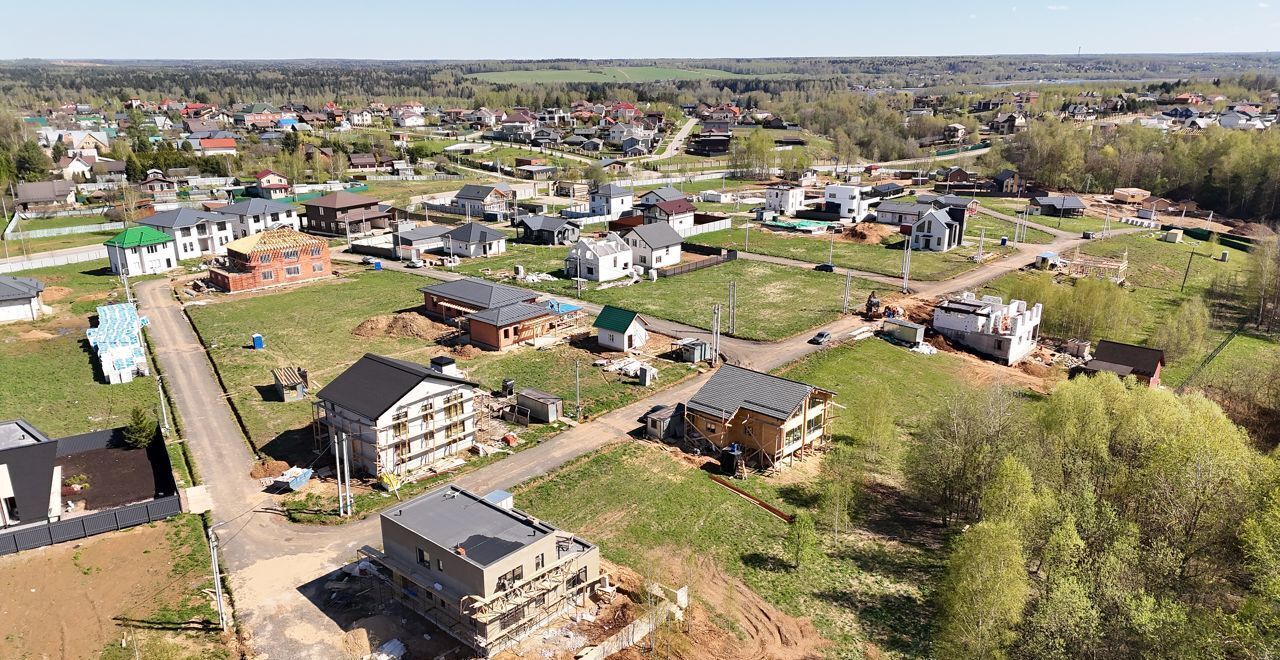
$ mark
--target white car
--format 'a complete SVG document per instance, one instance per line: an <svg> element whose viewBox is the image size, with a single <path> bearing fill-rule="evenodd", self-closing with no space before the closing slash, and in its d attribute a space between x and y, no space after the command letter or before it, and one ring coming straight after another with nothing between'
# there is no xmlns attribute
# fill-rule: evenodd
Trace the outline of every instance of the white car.
<svg viewBox="0 0 1280 660"><path fill-rule="evenodd" d="M406 268L421 268L426 265L424 261L420 259L413 259L406 262Z"/></svg>

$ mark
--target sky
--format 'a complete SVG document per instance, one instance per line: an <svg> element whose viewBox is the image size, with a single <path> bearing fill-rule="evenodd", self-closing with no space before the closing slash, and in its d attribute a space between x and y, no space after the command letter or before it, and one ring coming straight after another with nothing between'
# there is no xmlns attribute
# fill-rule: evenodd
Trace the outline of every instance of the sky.
<svg viewBox="0 0 1280 660"><path fill-rule="evenodd" d="M1280 49L1280 0L1048 0L970 0L966 3L940 0L798 0L648 0L636 3L547 0L494 0L468 2L420 0L312 0L300 3L232 4L195 12L181 2L144 0L58 0L54 2L11 2L0 10L10 28L0 43L0 59L443 59L656 58L1027 54L1198 52L1253 52ZM69 33L48 28L59 25L92 26Z"/></svg>

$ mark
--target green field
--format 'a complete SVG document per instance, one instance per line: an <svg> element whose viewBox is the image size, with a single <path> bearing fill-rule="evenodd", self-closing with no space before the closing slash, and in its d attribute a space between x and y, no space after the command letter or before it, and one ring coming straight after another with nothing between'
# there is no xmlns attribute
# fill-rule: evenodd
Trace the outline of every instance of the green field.
<svg viewBox="0 0 1280 660"><path fill-rule="evenodd" d="M518 70L478 73L471 76L490 82L511 84L530 83L606 83L651 82L669 80L708 80L746 77L755 78L788 78L791 74L774 74L745 76L721 70L659 67L655 66L631 66L627 67L599 67L575 69L550 69Z"/></svg>
<svg viewBox="0 0 1280 660"><path fill-rule="evenodd" d="M693 236L688 242L710 246L743 249L749 239L749 252L787 258L815 264L826 263L830 257L836 266L892 276L900 275L903 256L901 236L894 234L879 244L863 244L850 241L836 241L833 248L829 238L768 231L755 228L748 238L743 227ZM911 257L911 279L929 281L947 279L976 267L971 258L978 250L975 245L961 247L944 253L913 250ZM987 254L1000 251L997 240L992 240L984 249Z"/></svg>
<svg viewBox="0 0 1280 660"><path fill-rule="evenodd" d="M1015 227L1014 223L988 215L979 213L970 217L966 225L966 236L975 240L980 236L981 230L985 229L987 245L997 245L1001 236L1006 236L1012 239ZM1026 231L1025 243L1046 244L1052 242L1053 236L1047 232L1029 226Z"/></svg>
<svg viewBox="0 0 1280 660"><path fill-rule="evenodd" d="M1085 231L1101 231L1104 225L1104 219L1091 216L1068 217L1064 218L1049 216L1027 215L1030 223L1074 233L1081 233ZM983 198L979 200L981 206L1009 216L1016 216L1021 214L1027 203L1025 198ZM1030 239L1027 242L1048 242ZM1119 218L1112 218L1113 226ZM1031 229L1028 233L1035 232L1039 230Z"/></svg>
<svg viewBox="0 0 1280 660"><path fill-rule="evenodd" d="M431 282L417 276L391 271L367 272L342 280L311 284L287 291L187 308L221 376L232 404L247 427L253 444L265 454L288 461L310 456L311 440L308 426L312 418L311 401L278 402L270 370L281 366L299 366L308 369L315 392L367 351L425 363L434 344L423 340L357 336L351 331L368 317L415 308L423 302L417 288ZM266 338L266 350L256 351L246 348L253 333L260 333Z"/></svg>
<svg viewBox="0 0 1280 660"><path fill-rule="evenodd" d="M130 383L111 385L100 381L95 360L85 338L85 331L97 306L122 300L120 282L107 271L106 260L49 268L21 271L18 275L35 278L46 284L45 303L55 309L55 313L31 323L16 323L0 326L0 419L24 418L50 436L58 437L126 424L132 408L139 405L153 411L158 403L155 381L150 378L137 378Z"/></svg>
<svg viewBox="0 0 1280 660"><path fill-rule="evenodd" d="M389 200L397 206L403 206L409 204L409 198L413 196L457 190L469 183L487 184L492 182L486 179L476 178L433 181L371 181L366 184L370 190L361 194L377 198L382 201Z"/></svg>
<svg viewBox="0 0 1280 660"><path fill-rule="evenodd" d="M605 557L665 581L692 580L691 593L697 599L699 574L708 573L701 561L713 562L791 616L810 617L833 646L828 657L861 658L868 641L892 657L925 657L934 614L932 598L944 551L933 526L911 527L898 509L907 506L892 457L899 449L891 446L867 451L876 488L864 494L853 528L834 535L818 516L821 553L794 570L783 546L787 525L708 479L704 473L647 444L630 444L591 455L516 491L519 507L600 545ZM876 339L817 353L784 373L837 392L836 401L847 407L835 420L834 433L838 442L861 447L860 417L868 410L887 411L896 423L908 428L943 395L965 386L965 361L947 354L924 357ZM750 476L742 485L756 495L788 512L804 508L817 514L819 479L804 464L783 470L777 477ZM731 631L739 624L717 611L712 618ZM683 565L695 576L671 575ZM703 603L714 610L729 603Z"/></svg>

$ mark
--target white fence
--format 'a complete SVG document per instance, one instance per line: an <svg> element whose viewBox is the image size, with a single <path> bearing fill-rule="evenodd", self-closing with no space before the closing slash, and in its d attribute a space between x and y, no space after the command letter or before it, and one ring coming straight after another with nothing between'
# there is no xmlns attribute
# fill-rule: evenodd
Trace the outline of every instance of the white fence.
<svg viewBox="0 0 1280 660"><path fill-rule="evenodd" d="M107 252L105 247L100 247L95 250L68 254L42 257L28 260L7 262L0 262L0 274L9 273L32 269L64 265L99 260L107 258Z"/></svg>
<svg viewBox="0 0 1280 660"><path fill-rule="evenodd" d="M21 240L104 231L123 230L124 222L110 222L87 225L29 230L14 232L10 231L12 225L5 230L5 240Z"/></svg>

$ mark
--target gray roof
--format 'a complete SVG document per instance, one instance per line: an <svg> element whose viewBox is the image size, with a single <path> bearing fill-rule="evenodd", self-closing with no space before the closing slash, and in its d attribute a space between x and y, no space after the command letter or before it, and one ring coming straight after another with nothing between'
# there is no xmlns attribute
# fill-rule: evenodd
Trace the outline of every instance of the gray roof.
<svg viewBox="0 0 1280 660"><path fill-rule="evenodd" d="M976 201L972 198L948 194L939 196L932 197L930 201L935 207L966 207Z"/></svg>
<svg viewBox="0 0 1280 660"><path fill-rule="evenodd" d="M668 185L645 193L644 196L655 195L662 201L669 201L685 199L685 195L678 190Z"/></svg>
<svg viewBox="0 0 1280 660"><path fill-rule="evenodd" d="M578 223L573 222L569 219L561 217L540 215L532 215L528 216L522 216L516 226L524 226L531 230L536 231L542 230L551 231L555 231L568 224L579 226Z"/></svg>
<svg viewBox="0 0 1280 660"><path fill-rule="evenodd" d="M71 181L61 180L29 182L17 184L16 192L18 203L56 201L65 199L73 190L73 185Z"/></svg>
<svg viewBox="0 0 1280 660"><path fill-rule="evenodd" d="M519 322L544 316L551 316L553 313L547 306L521 302L486 309L467 315L466 318L479 321L499 327L510 325Z"/></svg>
<svg viewBox="0 0 1280 660"><path fill-rule="evenodd" d="M732 365L726 364L719 368L711 378L687 403L688 409L726 419L732 418L741 407L781 420L789 418L817 388L807 384Z"/></svg>
<svg viewBox="0 0 1280 660"><path fill-rule="evenodd" d="M478 309L484 309L533 300L540 296L537 292L487 281L482 279L469 277L463 279L421 287L419 291L458 301Z"/></svg>
<svg viewBox="0 0 1280 660"><path fill-rule="evenodd" d="M625 234L623 238L633 236L640 240L652 249L659 249L681 244L683 240L679 234L671 225L665 222L657 222L637 226Z"/></svg>
<svg viewBox="0 0 1280 660"><path fill-rule="evenodd" d="M0 450L9 449L44 442L50 442L48 438L38 430L23 420L12 420L10 421L0 421Z"/></svg>
<svg viewBox="0 0 1280 660"><path fill-rule="evenodd" d="M366 354L318 392L317 397L323 400L372 420L382 415L422 382L429 379L476 387L478 384L460 377L448 375L430 369L422 365L370 353Z"/></svg>
<svg viewBox="0 0 1280 660"><path fill-rule="evenodd" d="M44 285L39 281L31 278L0 275L0 300L28 300L36 296L44 290Z"/></svg>
<svg viewBox="0 0 1280 660"><path fill-rule="evenodd" d="M259 198L253 198L224 206L217 209L217 213L231 214L239 216L254 216L269 213L280 213L292 211L296 208L291 205Z"/></svg>
<svg viewBox="0 0 1280 660"><path fill-rule="evenodd" d="M227 220L227 218L217 213L201 211L188 208L180 208L155 214L138 220L139 224L160 228L174 229L194 226L207 221Z"/></svg>
<svg viewBox="0 0 1280 660"><path fill-rule="evenodd" d="M915 202L883 202L876 208L877 213L888 212L902 214L913 214L917 216L921 216L934 209L931 205Z"/></svg>
<svg viewBox="0 0 1280 660"><path fill-rule="evenodd" d="M602 195L611 198L616 198L629 196L633 195L632 190L610 183L598 187L595 191L592 191L591 195Z"/></svg>
<svg viewBox="0 0 1280 660"><path fill-rule="evenodd" d="M1076 196L1042 196L1031 199L1033 205L1040 206L1049 206L1061 209L1084 209L1085 207L1083 200Z"/></svg>
<svg viewBox="0 0 1280 660"><path fill-rule="evenodd" d="M471 492L450 484L417 497L382 514L383 520L400 526L440 547L452 550L461 547L464 552L461 556L480 567L489 566L516 551L557 532L551 525L534 519L517 510L507 510Z"/></svg>
<svg viewBox="0 0 1280 660"><path fill-rule="evenodd" d="M398 232L394 235L398 244L411 244L415 242L439 238L449 232L450 228L446 226L436 225L426 227L422 227Z"/></svg>
<svg viewBox="0 0 1280 660"><path fill-rule="evenodd" d="M494 186L475 184L465 184L455 195L456 199L485 200L496 190L500 189Z"/></svg>
<svg viewBox="0 0 1280 660"><path fill-rule="evenodd" d="M470 222L448 231L445 235L453 240L465 243L476 243L493 241L506 238L506 234L481 224L474 222Z"/></svg>

